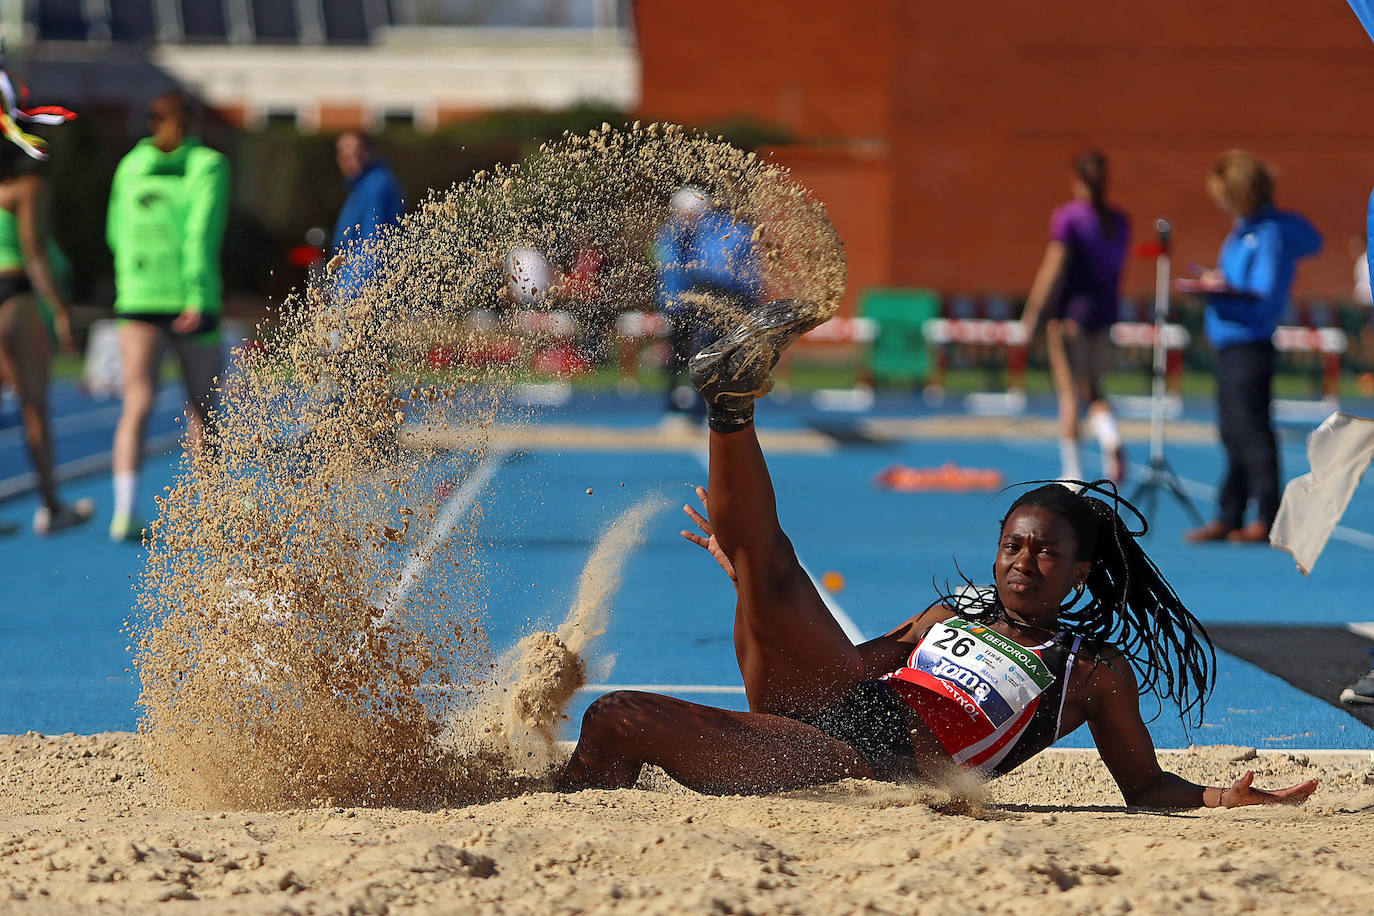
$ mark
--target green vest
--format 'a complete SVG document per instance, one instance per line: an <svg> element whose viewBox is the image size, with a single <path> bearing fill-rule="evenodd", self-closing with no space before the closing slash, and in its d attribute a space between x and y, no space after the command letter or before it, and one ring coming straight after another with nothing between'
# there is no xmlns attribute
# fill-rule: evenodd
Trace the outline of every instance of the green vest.
<svg viewBox="0 0 1374 916"><path fill-rule="evenodd" d="M220 255L229 206L230 186L228 161L222 153L201 145L200 141L190 137L170 153L162 153L149 138L140 141L121 161L114 175L107 217L107 242L114 255L117 313L152 312L175 314L193 306L206 313L219 313L222 303Z"/></svg>
<svg viewBox="0 0 1374 916"><path fill-rule="evenodd" d="M14 212L0 208L0 271L8 272L23 268L25 262L19 237L17 216Z"/></svg>

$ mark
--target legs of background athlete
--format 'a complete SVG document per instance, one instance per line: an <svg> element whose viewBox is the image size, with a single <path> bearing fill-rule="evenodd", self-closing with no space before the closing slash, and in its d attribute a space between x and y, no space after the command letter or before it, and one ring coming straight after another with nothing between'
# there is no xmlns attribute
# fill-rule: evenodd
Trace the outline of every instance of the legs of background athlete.
<svg viewBox="0 0 1374 916"><path fill-rule="evenodd" d="M195 454L203 448L212 418L212 410L216 401L216 380L222 372L222 349L218 337L208 341L193 337L172 335L171 344L181 369L186 388L187 400L188 443Z"/></svg>
<svg viewBox="0 0 1374 916"><path fill-rule="evenodd" d="M34 297L30 294L24 294L0 303L0 380L13 388L20 402L27 446L38 480L41 499L50 512L56 513L59 509L54 472L54 462L47 411L47 399L51 354L47 332L38 313Z"/></svg>
<svg viewBox="0 0 1374 916"><path fill-rule="evenodd" d="M1076 383L1066 347L1064 320L1051 318L1046 325L1046 346L1058 409L1058 438L1061 464L1060 475L1062 479L1083 479L1079 442L1079 387Z"/></svg>
<svg viewBox="0 0 1374 916"><path fill-rule="evenodd" d="M113 473L137 473L141 463L143 442L147 420L153 405L163 343L162 332L156 325L139 321L122 321L119 327L119 345L122 368L122 410L116 427L112 463Z"/></svg>

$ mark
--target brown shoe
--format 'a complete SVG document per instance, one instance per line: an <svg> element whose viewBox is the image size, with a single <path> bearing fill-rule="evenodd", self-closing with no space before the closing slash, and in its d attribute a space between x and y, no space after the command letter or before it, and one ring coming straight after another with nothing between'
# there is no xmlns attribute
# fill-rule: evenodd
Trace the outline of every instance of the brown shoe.
<svg viewBox="0 0 1374 916"><path fill-rule="evenodd" d="M1260 543L1269 541L1270 524L1263 520L1257 519L1225 535L1228 541L1242 543Z"/></svg>
<svg viewBox="0 0 1374 916"><path fill-rule="evenodd" d="M1208 542L1225 540L1237 530L1218 520L1213 520L1200 527L1186 531L1184 535L1185 541L1192 543Z"/></svg>

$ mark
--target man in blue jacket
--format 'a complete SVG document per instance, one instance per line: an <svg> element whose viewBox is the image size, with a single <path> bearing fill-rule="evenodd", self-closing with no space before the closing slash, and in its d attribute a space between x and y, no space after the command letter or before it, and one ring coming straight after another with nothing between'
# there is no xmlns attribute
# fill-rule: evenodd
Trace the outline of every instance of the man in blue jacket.
<svg viewBox="0 0 1374 916"><path fill-rule="evenodd" d="M1317 253L1322 247L1322 235L1301 215L1277 209L1273 203L1273 176L1267 164L1247 152L1231 150L1216 161L1206 184L1218 206L1238 217L1221 247L1217 268L1192 281L1180 281L1179 289L1206 294L1205 332L1217 353L1217 392L1219 432L1227 455L1227 465L1219 496L1219 518L1185 534L1190 542L1222 540L1266 543L1280 500L1277 443L1270 412L1275 358L1272 336L1289 303L1298 260ZM1255 501L1258 515L1248 524L1243 523L1248 502Z"/></svg>
<svg viewBox="0 0 1374 916"><path fill-rule="evenodd" d="M666 410L669 417L683 417L690 408L694 417L705 418L705 402L683 381L688 358L720 335L700 309L705 298L747 309L758 303L763 291L762 273L754 238L754 225L736 218L724 208L715 206L705 191L689 184L675 192L670 202L671 214L660 229L655 244L655 256L659 266L658 304L668 320L670 349Z"/></svg>
<svg viewBox="0 0 1374 916"><path fill-rule="evenodd" d="M350 255L334 276L336 296L343 298L360 290L375 274L376 266L365 245L382 227L396 222L404 212L402 191L399 183L386 163L374 156L367 136L360 131L348 131L336 140L336 162L350 190L337 219L333 237L333 252L350 251Z"/></svg>

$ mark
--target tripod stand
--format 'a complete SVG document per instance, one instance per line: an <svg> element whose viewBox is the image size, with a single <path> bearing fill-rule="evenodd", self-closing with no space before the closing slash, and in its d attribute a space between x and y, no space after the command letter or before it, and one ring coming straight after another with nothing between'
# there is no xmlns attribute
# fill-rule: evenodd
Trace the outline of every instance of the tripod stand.
<svg viewBox="0 0 1374 916"><path fill-rule="evenodd" d="M1156 259L1156 291L1154 307L1154 326L1151 402L1150 457L1148 465L1141 470L1138 482L1130 498L1148 517L1153 515L1159 489L1164 489L1171 493L1198 525L1204 523L1201 516L1186 493L1164 455L1164 426L1167 392L1167 349L1165 337L1169 305L1171 225L1167 219L1159 218L1154 224L1158 240L1158 253Z"/></svg>

